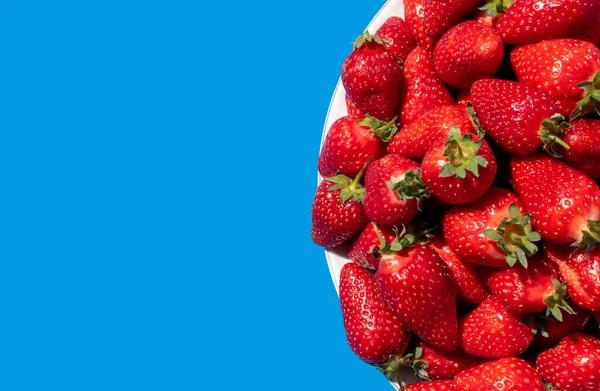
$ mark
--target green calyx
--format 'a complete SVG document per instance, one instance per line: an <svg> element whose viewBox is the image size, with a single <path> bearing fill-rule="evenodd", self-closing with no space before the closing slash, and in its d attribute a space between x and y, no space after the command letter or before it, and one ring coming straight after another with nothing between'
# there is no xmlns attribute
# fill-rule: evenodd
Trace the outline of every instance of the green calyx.
<svg viewBox="0 0 600 391"><path fill-rule="evenodd" d="M430 379L426 370L428 363L421 359L422 353L422 348L416 347L414 353L409 353L402 357L397 356L392 354L386 362L378 366L379 370L385 375L388 380L392 381L396 380L400 384L399 368L403 367L410 367L414 370L414 375L425 381L429 381Z"/></svg>
<svg viewBox="0 0 600 391"><path fill-rule="evenodd" d="M585 249L587 258L589 251L593 250L598 243L600 243L600 220L587 220L588 225L587 230L582 230L583 235L581 239L577 242L574 243L570 246L575 247L574 253L580 250Z"/></svg>
<svg viewBox="0 0 600 391"><path fill-rule="evenodd" d="M577 106L570 115L570 119L571 121L581 116L594 112L600 115L600 70L598 70L591 81L584 81L576 85L585 91L584 96L577 104Z"/></svg>
<svg viewBox="0 0 600 391"><path fill-rule="evenodd" d="M471 102L467 102L466 108L469 115L472 123L477 135L482 138L485 136L485 130L481 124L481 123L475 111Z"/></svg>
<svg viewBox="0 0 600 391"><path fill-rule="evenodd" d="M371 157L354 179L344 175L340 174L333 177L325 178L326 180L335 183L327 189L329 190L340 190L340 198L342 205L351 198L358 203L363 203L365 193L365 189L360 183L360 179L367 167L373 159Z"/></svg>
<svg viewBox="0 0 600 391"><path fill-rule="evenodd" d="M449 137L445 144L444 156L448 157L449 162L442 167L439 176L446 177L455 176L460 179L465 179L468 170L477 178L479 175L478 166L487 167L488 163L486 159L477 155L485 139L481 138L477 141L473 141L473 134L466 133L463 137L458 128L452 124Z"/></svg>
<svg viewBox="0 0 600 391"><path fill-rule="evenodd" d="M388 122L382 121L370 116L367 114L364 119L356 121L362 126L370 127L375 135L379 137L383 142L389 142L398 130L396 123L397 116Z"/></svg>
<svg viewBox="0 0 600 391"><path fill-rule="evenodd" d="M565 298L567 295L567 283L562 283L553 277L552 280L555 289L554 293L546 297L544 300L547 305L546 313L546 317L549 317L551 314L557 321L562 322L563 320L562 311L563 311L574 316L575 312L574 311L565 300Z"/></svg>
<svg viewBox="0 0 600 391"><path fill-rule="evenodd" d="M419 244L427 243L432 236L431 232L436 228L434 227L417 231L413 225L403 225L400 232L397 227L393 227L395 234L395 238L391 243L386 241L375 223L372 223L377 236L380 241L380 245L372 246L369 251L374 257L395 253L412 246Z"/></svg>
<svg viewBox="0 0 600 391"><path fill-rule="evenodd" d="M544 387L546 391L560 391L555 388L549 383L544 383Z"/></svg>
<svg viewBox="0 0 600 391"><path fill-rule="evenodd" d="M504 217L501 221L497 229L487 229L481 232L484 236L493 241L506 253L506 258L507 264L511 267L515 265L517 261L526 269L528 266L527 257L537 253L538 247L532 242L541 241L540 233L535 232L530 224L531 214L527 213L521 216L520 210L514 202L509 207L509 218Z"/></svg>
<svg viewBox="0 0 600 391"><path fill-rule="evenodd" d="M388 188L396 194L398 198L404 201L409 200L413 198L420 199L424 197L429 197L430 195L428 190L422 182L421 171L420 169L411 169L406 172L403 180L399 182L390 181L386 182Z"/></svg>
<svg viewBox="0 0 600 391"><path fill-rule="evenodd" d="M542 125L539 131L540 139L544 145L543 148L549 155L555 158L561 158L562 154L561 147L569 151L570 147L563 139L566 133L566 130L572 126L569 123L565 121L565 117L559 114L556 114L551 117L543 120Z"/></svg>
<svg viewBox="0 0 600 391"><path fill-rule="evenodd" d="M493 17L506 11L516 0L489 0L483 5L477 9L486 11L489 16Z"/></svg>
<svg viewBox="0 0 600 391"><path fill-rule="evenodd" d="M359 48L367 42L374 42L380 45L386 43L390 43L388 41L384 40L379 37L375 35L371 35L368 31L365 31L364 33L358 36L354 42L354 49Z"/></svg>

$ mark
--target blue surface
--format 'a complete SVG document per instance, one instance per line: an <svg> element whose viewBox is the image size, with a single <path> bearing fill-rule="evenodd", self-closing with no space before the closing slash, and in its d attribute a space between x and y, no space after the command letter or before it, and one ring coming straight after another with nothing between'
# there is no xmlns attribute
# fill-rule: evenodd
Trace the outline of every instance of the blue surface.
<svg viewBox="0 0 600 391"><path fill-rule="evenodd" d="M383 377L354 357L346 345L339 306L322 250L310 242L310 207L316 184L316 163L324 116L350 43L363 29L384 2L307 1L301 3L235 2L215 10L198 1L15 2L3 4L0 27L3 50L1 94L2 222L0 388L10 390L225 390L230 389L297 390L392 390Z"/></svg>

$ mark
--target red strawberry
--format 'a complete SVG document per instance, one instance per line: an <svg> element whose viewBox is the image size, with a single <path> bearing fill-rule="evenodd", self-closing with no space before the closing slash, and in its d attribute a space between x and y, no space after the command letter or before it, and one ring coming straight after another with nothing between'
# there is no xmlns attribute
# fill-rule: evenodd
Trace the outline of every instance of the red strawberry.
<svg viewBox="0 0 600 391"><path fill-rule="evenodd" d="M403 391L457 391L454 385L454 382L449 380L442 380L438 381L424 382L413 384L403 387Z"/></svg>
<svg viewBox="0 0 600 391"><path fill-rule="evenodd" d="M456 100L459 107L462 107L467 108L467 104L471 102L472 102L470 89L462 89L458 91Z"/></svg>
<svg viewBox="0 0 600 391"><path fill-rule="evenodd" d="M426 50L421 47L417 47L411 52L407 58L402 71L403 78L401 84L400 123L404 126L408 126L429 111L443 105L450 105L454 104L453 98L435 72L432 56Z"/></svg>
<svg viewBox="0 0 600 391"><path fill-rule="evenodd" d="M513 4L515 0L488 0L484 5L478 8L480 11L476 14L475 20L489 27L494 28L497 24L498 21L504 12Z"/></svg>
<svg viewBox="0 0 600 391"><path fill-rule="evenodd" d="M498 70L504 54L503 42L493 28L485 26L475 21L467 21L454 26L444 34L437 44L434 51L434 60L435 70L442 80L452 86L459 88L468 88L477 80L492 77Z"/></svg>
<svg viewBox="0 0 600 391"><path fill-rule="evenodd" d="M388 154L381 158L371 163L367 170L365 180L365 193L364 202L365 212L371 221L381 225L394 226L408 223L418 214L421 197L426 196L427 192L421 181L419 171L419 164L398 154Z"/></svg>
<svg viewBox="0 0 600 391"><path fill-rule="evenodd" d="M384 41L384 45L393 56L400 61L404 62L409 53L416 47L416 44L411 33L409 25L401 18L396 16L392 16L385 21L377 31L375 35L379 37Z"/></svg>
<svg viewBox="0 0 600 391"><path fill-rule="evenodd" d="M344 326L348 343L353 352L361 359L369 363L382 364L386 362L392 352L399 348L407 332L398 319L385 304L378 294L375 278L367 271L359 265L352 263L343 265L341 272L339 289Z"/></svg>
<svg viewBox="0 0 600 391"><path fill-rule="evenodd" d="M364 113L385 121L390 121L395 116L399 101L398 93L401 77L401 69L393 56L383 45L383 40L366 32L356 39L352 53L348 56L343 65L341 77L343 85L348 95L357 108Z"/></svg>
<svg viewBox="0 0 600 391"><path fill-rule="evenodd" d="M425 0L424 30L427 35L431 37L439 37L443 34L450 28L458 23L466 16L477 8L481 1L479 0Z"/></svg>
<svg viewBox="0 0 600 391"><path fill-rule="evenodd" d="M579 240L583 246L594 242L595 231L600 229L594 221L600 219L600 190L595 182L582 173L558 161L540 153L535 153L527 156L513 156L510 164L514 190L525 206L526 210L532 215L531 223L544 239L557 243L571 243Z"/></svg>
<svg viewBox="0 0 600 391"><path fill-rule="evenodd" d="M567 335L573 332L584 330L590 321L591 316L591 312L575 305L571 300L567 299L567 303L573 310L575 314L564 313L562 322L550 317L544 319L536 326L537 330L533 345L540 350L545 350L553 347L557 344Z"/></svg>
<svg viewBox="0 0 600 391"><path fill-rule="evenodd" d="M471 355L459 349L452 351L448 351L439 349L424 342L420 342L419 347L421 350L419 358L424 365L426 372L428 378L433 380L450 379L454 377L459 372L480 364L485 360L479 357Z"/></svg>
<svg viewBox="0 0 600 391"><path fill-rule="evenodd" d="M540 240L539 234L534 233L529 223L530 215L520 213L524 208L520 200L510 191L493 186L482 198L470 204L462 206L457 206L446 212L442 219L442 226L445 238L450 248L465 262L495 267L513 266L518 260L522 265L527 265L526 256L534 255L537 251L537 247L533 242Z"/></svg>
<svg viewBox="0 0 600 391"><path fill-rule="evenodd" d="M566 130L564 141L571 148L563 152L562 161L587 175L589 178L600 178L600 120L594 119L578 119L570 122L570 126Z"/></svg>
<svg viewBox="0 0 600 391"><path fill-rule="evenodd" d="M363 118L365 117L364 113L361 113L350 99L348 95L349 94L345 94L345 100L348 116L358 117Z"/></svg>
<svg viewBox="0 0 600 391"><path fill-rule="evenodd" d="M581 100L586 93L576 85L581 82L591 80L600 68L600 50L590 43L585 41L573 39L556 39L513 48L510 58L511 63L519 81L536 87L549 95L556 103L560 114L567 116L577 107L577 102Z"/></svg>
<svg viewBox="0 0 600 391"><path fill-rule="evenodd" d="M426 245L420 244L413 245L416 238L411 234L404 236L400 235L398 239L388 246L382 246L380 263L376 275L378 285L381 296L393 311L413 333L423 340L437 347L448 350L455 350L458 345L458 328L456 310L456 291L435 251ZM383 251L387 247L390 251Z"/></svg>
<svg viewBox="0 0 600 391"><path fill-rule="evenodd" d="M433 109L418 119L395 134L391 141L387 145L387 153L398 153L409 158L422 159L429 148L434 141L441 138L447 139L449 135L451 126L453 125L459 128L462 134L467 133L475 133L469 116L464 108L452 105L453 106L441 106Z"/></svg>
<svg viewBox="0 0 600 391"><path fill-rule="evenodd" d="M368 269L377 270L379 264L380 254L374 249L381 244L381 241L376 230L379 230L379 234L384 238L386 242L390 243L396 238L396 232L391 228L381 226L377 227L375 223L370 222L361 232L353 242L350 247L349 251L348 258L358 264Z"/></svg>
<svg viewBox="0 0 600 391"><path fill-rule="evenodd" d="M479 270L475 265L463 262L450 248L446 243L442 237L436 237L431 240L430 246L435 250L445 266L447 271L458 290L457 295L460 300L474 304L480 304L490 293L481 276Z"/></svg>
<svg viewBox="0 0 600 391"><path fill-rule="evenodd" d="M472 368L461 372L454 379L457 390L464 391L545 391L544 385L540 376L534 367L520 358L512 357L484 363Z"/></svg>
<svg viewBox="0 0 600 391"><path fill-rule="evenodd" d="M596 391L600 390L600 341L587 334L580 332L570 334L566 337L554 348L541 353L537 358L536 365L543 378L552 386L556 389L563 391Z"/></svg>
<svg viewBox="0 0 600 391"><path fill-rule="evenodd" d="M421 166L423 183L435 197L450 204L461 204L471 202L481 197L491 186L496 174L497 167L494 155L486 141L482 138L469 134L462 135L458 128L452 126L448 140L439 139L434 142L424 157ZM473 138L478 138L477 142Z"/></svg>
<svg viewBox="0 0 600 391"><path fill-rule="evenodd" d="M471 93L473 105L482 126L486 131L498 144L502 148L509 153L522 155L531 153L538 149L542 144L540 137L540 130L543 120L554 115L558 110L551 97L535 87L513 81L494 79L482 79L474 83L471 89Z"/></svg>
<svg viewBox="0 0 600 391"><path fill-rule="evenodd" d="M334 247L343 243L361 231L369 221L364 211L362 202L365 190L359 183L362 172L354 179L341 175L324 179L318 187L313 200L312 211L312 240L318 245L326 247Z"/></svg>
<svg viewBox="0 0 600 391"><path fill-rule="evenodd" d="M600 0L517 0L502 16L498 21L496 29L504 41L511 44L528 44L556 38L577 38L591 41L596 44L600 43L600 27L598 23L600 16Z"/></svg>
<svg viewBox="0 0 600 391"><path fill-rule="evenodd" d="M417 44L428 52L432 53L435 45L436 41L427 35L424 30L425 0L404 0L404 7L405 19Z"/></svg>
<svg viewBox="0 0 600 391"><path fill-rule="evenodd" d="M329 177L340 173L344 175L354 177L365 165L372 158L378 159L384 155L386 146L385 142L389 141L397 130L394 120L387 123L368 117L364 118L345 116L335 121L330 128L323 144L318 162L318 169L323 177Z"/></svg>
<svg viewBox="0 0 600 391"><path fill-rule="evenodd" d="M465 352L486 358L494 359L520 355L527 350L533 341L534 337L531 326L523 324L524 317L510 313L498 300L495 296L491 295L469 314L459 320L461 339L461 347Z"/></svg>

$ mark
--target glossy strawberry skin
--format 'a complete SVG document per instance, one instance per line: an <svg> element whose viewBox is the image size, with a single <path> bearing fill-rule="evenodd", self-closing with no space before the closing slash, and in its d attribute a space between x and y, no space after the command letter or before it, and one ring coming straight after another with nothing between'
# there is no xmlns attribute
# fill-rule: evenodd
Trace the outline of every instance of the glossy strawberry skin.
<svg viewBox="0 0 600 391"><path fill-rule="evenodd" d="M403 389L403 391L457 391L454 385L454 382L449 380L441 380L437 381L434 381L417 383L406 386Z"/></svg>
<svg viewBox="0 0 600 391"><path fill-rule="evenodd" d="M384 45L391 54L398 60L404 62L409 53L417 46L411 33L409 25L401 18L396 16L392 16L385 21L377 31L376 35L385 41Z"/></svg>
<svg viewBox="0 0 600 391"><path fill-rule="evenodd" d="M363 44L359 47L354 49L344 62L341 75L343 85L349 97L358 109L362 112L383 121L389 121L395 116L399 101L398 93L401 77L401 69L392 54L382 45L372 40Z"/></svg>
<svg viewBox="0 0 600 391"><path fill-rule="evenodd" d="M576 107L579 100L583 97L584 91L576 85L587 80L591 80L596 72L600 67L600 50L590 43L585 41L574 39L554 39L533 44L516 47L512 50L510 58L512 66L519 81L536 87L552 97L557 106L559 113L567 117Z"/></svg>
<svg viewBox="0 0 600 391"><path fill-rule="evenodd" d="M519 391L545 391L542 379L536 369L524 360L514 357L487 362L461 372L454 379L457 390L464 391L498 391L502 390Z"/></svg>
<svg viewBox="0 0 600 391"><path fill-rule="evenodd" d="M485 358L495 359L521 355L533 343L534 335L530 326L522 324L523 316L511 314L493 295L487 298L472 312L459 320L461 340L461 347L465 352Z"/></svg>
<svg viewBox="0 0 600 391"><path fill-rule="evenodd" d="M419 46L432 54L436 41L425 33L424 28L425 4L425 0L404 0L405 19L410 28L412 35Z"/></svg>
<svg viewBox="0 0 600 391"><path fill-rule="evenodd" d="M417 245L392 254L382 256L376 275L378 285L381 296L392 310L410 330L423 340L434 346L448 350L455 350L458 346L458 328L456 312L456 291L435 251L426 245ZM423 297L428 297L424 302Z"/></svg>
<svg viewBox="0 0 600 391"><path fill-rule="evenodd" d="M477 80L492 77L498 70L504 54L503 42L493 28L485 26L475 21L467 21L454 26L444 34L437 44L434 50L434 63L436 72L444 82L457 88L468 88Z"/></svg>
<svg viewBox="0 0 600 391"><path fill-rule="evenodd" d="M513 156L510 164L511 168L511 175L515 192L525 206L526 211L532 214L531 222L536 231L545 239L557 243L572 243L582 238L582 230L587 228L587 220L598 220L600 216L600 190L593 180L565 164L540 153L534 153L526 156Z"/></svg>
<svg viewBox="0 0 600 391"><path fill-rule="evenodd" d="M458 127L462 133L474 133L472 123L465 109L455 105L445 105L433 109L394 135L392 139L387 145L386 149L388 153L397 153L409 158L416 159L422 159L427 151L435 140L442 138L447 139L452 125Z"/></svg>
<svg viewBox="0 0 600 391"><path fill-rule="evenodd" d="M375 256L371 250L372 250L374 246L380 246L381 242L377 235L373 222L370 222L361 232L352 243L349 250L348 258L361 266L374 271L377 270L379 264L380 256ZM391 243L395 239L396 235L393 229L385 226L378 226L377 228L387 243Z"/></svg>
<svg viewBox="0 0 600 391"><path fill-rule="evenodd" d="M425 33L431 37L439 37L463 19L463 18L476 9L480 2L479 0L425 0L424 29Z"/></svg>
<svg viewBox="0 0 600 391"><path fill-rule="evenodd" d="M470 88L468 89L462 89L458 91L456 101L458 106L466 108L468 103L473 101L472 100L471 95L471 90Z"/></svg>
<svg viewBox="0 0 600 391"><path fill-rule="evenodd" d="M585 329L589 323L591 318L591 312L576 305L571 300L567 299L568 304L576 314L570 314L563 311L563 320L561 322L551 317L544 318L538 327L538 332L535 336L533 346L540 351L550 349L556 345L567 335L577 331L581 331ZM542 329L546 332L547 336L542 335Z"/></svg>
<svg viewBox="0 0 600 391"><path fill-rule="evenodd" d="M403 200L393 191L388 186L388 182L399 182L403 180L407 171L419 169L419 164L398 154L388 154L380 159L372 162L367 169L365 180L365 195L364 204L365 212L370 220L378 224L389 226L394 226L408 223L415 217L419 210L419 201L415 198Z"/></svg>
<svg viewBox="0 0 600 391"><path fill-rule="evenodd" d="M591 178L600 178L600 120L594 119L578 119L570 122L571 127L566 129L566 133L564 140L571 148L563 152L562 161L580 171Z"/></svg>
<svg viewBox="0 0 600 391"><path fill-rule="evenodd" d="M365 117L364 113L363 113L356 107L347 94L345 96L346 109L347 109L348 116L354 117L363 118Z"/></svg>
<svg viewBox="0 0 600 391"><path fill-rule="evenodd" d="M376 285L375 278L367 271L359 265L349 262L342 267L340 278L340 296L343 319L348 343L355 354L364 361L371 363L380 363L386 360L390 354L400 346L407 331L401 324L397 317L393 314L379 296Z"/></svg>
<svg viewBox="0 0 600 391"><path fill-rule="evenodd" d="M423 350L420 359L427 363L426 371L430 379L435 380L451 379L459 372L469 368L473 367L482 363L484 359L469 354L459 349L452 351L448 351L436 348L424 342L420 342L419 347Z"/></svg>
<svg viewBox="0 0 600 391"><path fill-rule="evenodd" d="M536 363L538 369L543 378L556 389L563 391L596 391L600 389L600 341L589 335L581 332L576 332L567 336L554 348L541 353L537 358Z"/></svg>
<svg viewBox="0 0 600 391"><path fill-rule="evenodd" d="M435 108L441 106L454 104L453 98L435 72L433 61L431 54L421 47L416 47L408 56L402 71L402 78L400 94L401 100L399 111L400 122L402 126L408 126L425 114Z"/></svg>
<svg viewBox="0 0 600 391"><path fill-rule="evenodd" d="M494 139L499 146L511 154L525 155L534 152L542 145L539 132L543 120L552 116L557 112L557 108L551 97L535 87L513 81L494 79L482 79L474 83L471 89L471 97L474 108L481 123L487 134Z"/></svg>

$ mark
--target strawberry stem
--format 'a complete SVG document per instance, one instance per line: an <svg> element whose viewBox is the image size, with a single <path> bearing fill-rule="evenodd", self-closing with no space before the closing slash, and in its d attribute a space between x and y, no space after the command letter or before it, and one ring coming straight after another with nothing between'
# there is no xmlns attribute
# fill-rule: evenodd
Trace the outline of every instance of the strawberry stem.
<svg viewBox="0 0 600 391"><path fill-rule="evenodd" d="M429 197L430 195L428 190L422 182L421 172L420 168L415 170L411 169L406 171L404 179L399 182L390 181L386 182L387 187L396 194L399 199L405 201L414 198L418 200L422 199L424 197Z"/></svg>
<svg viewBox="0 0 600 391"><path fill-rule="evenodd" d="M585 248L586 256L587 258L589 251L593 250L598 243L600 243L600 220L587 220L588 225L587 230L582 230L583 235L581 239L577 242L574 243L570 246L575 247L574 253Z"/></svg>
<svg viewBox="0 0 600 391"><path fill-rule="evenodd" d="M560 322L562 322L563 318L561 310L569 314L573 315L577 314L574 311L565 300L565 298L567 295L567 283L562 283L553 277L552 280L555 290L551 295L547 296L544 300L547 305L546 313L546 317L549 317L551 315Z"/></svg>
<svg viewBox="0 0 600 391"><path fill-rule="evenodd" d="M455 176L460 179L465 179L468 170L476 177L479 177L478 166L487 167L488 163L483 157L477 155L483 143L484 139L480 137L478 141L473 141L473 134L468 133L462 136L458 127L451 124L450 135L445 144L444 156L448 157L448 163L442 167L439 176L446 177Z"/></svg>
<svg viewBox="0 0 600 391"><path fill-rule="evenodd" d="M368 31L365 31L365 32L357 37L354 43L354 49L359 48L367 42L372 42L372 41L378 44L389 43L388 41L384 40L383 40L379 37L375 35L371 35Z"/></svg>
<svg viewBox="0 0 600 391"><path fill-rule="evenodd" d="M560 114L556 114L551 117L547 118L542 121L542 126L539 131L540 139L544 145L543 148L549 155L555 158L562 158L562 153L558 150L557 145L569 151L570 147L562 138L566 135L566 130L572 126L564 120L566 119Z"/></svg>
<svg viewBox="0 0 600 391"><path fill-rule="evenodd" d="M396 123L397 116L388 122L382 121L370 116L367 114L364 119L356 121L362 126L370 127L375 135L379 137L382 141L387 142L391 141L394 135L398 130Z"/></svg>
<svg viewBox="0 0 600 391"><path fill-rule="evenodd" d="M577 85L585 91L582 99L578 102L577 106L570 115L570 119L571 121L577 118L593 112L595 112L600 116L600 70L597 71L592 80L583 81Z"/></svg>

